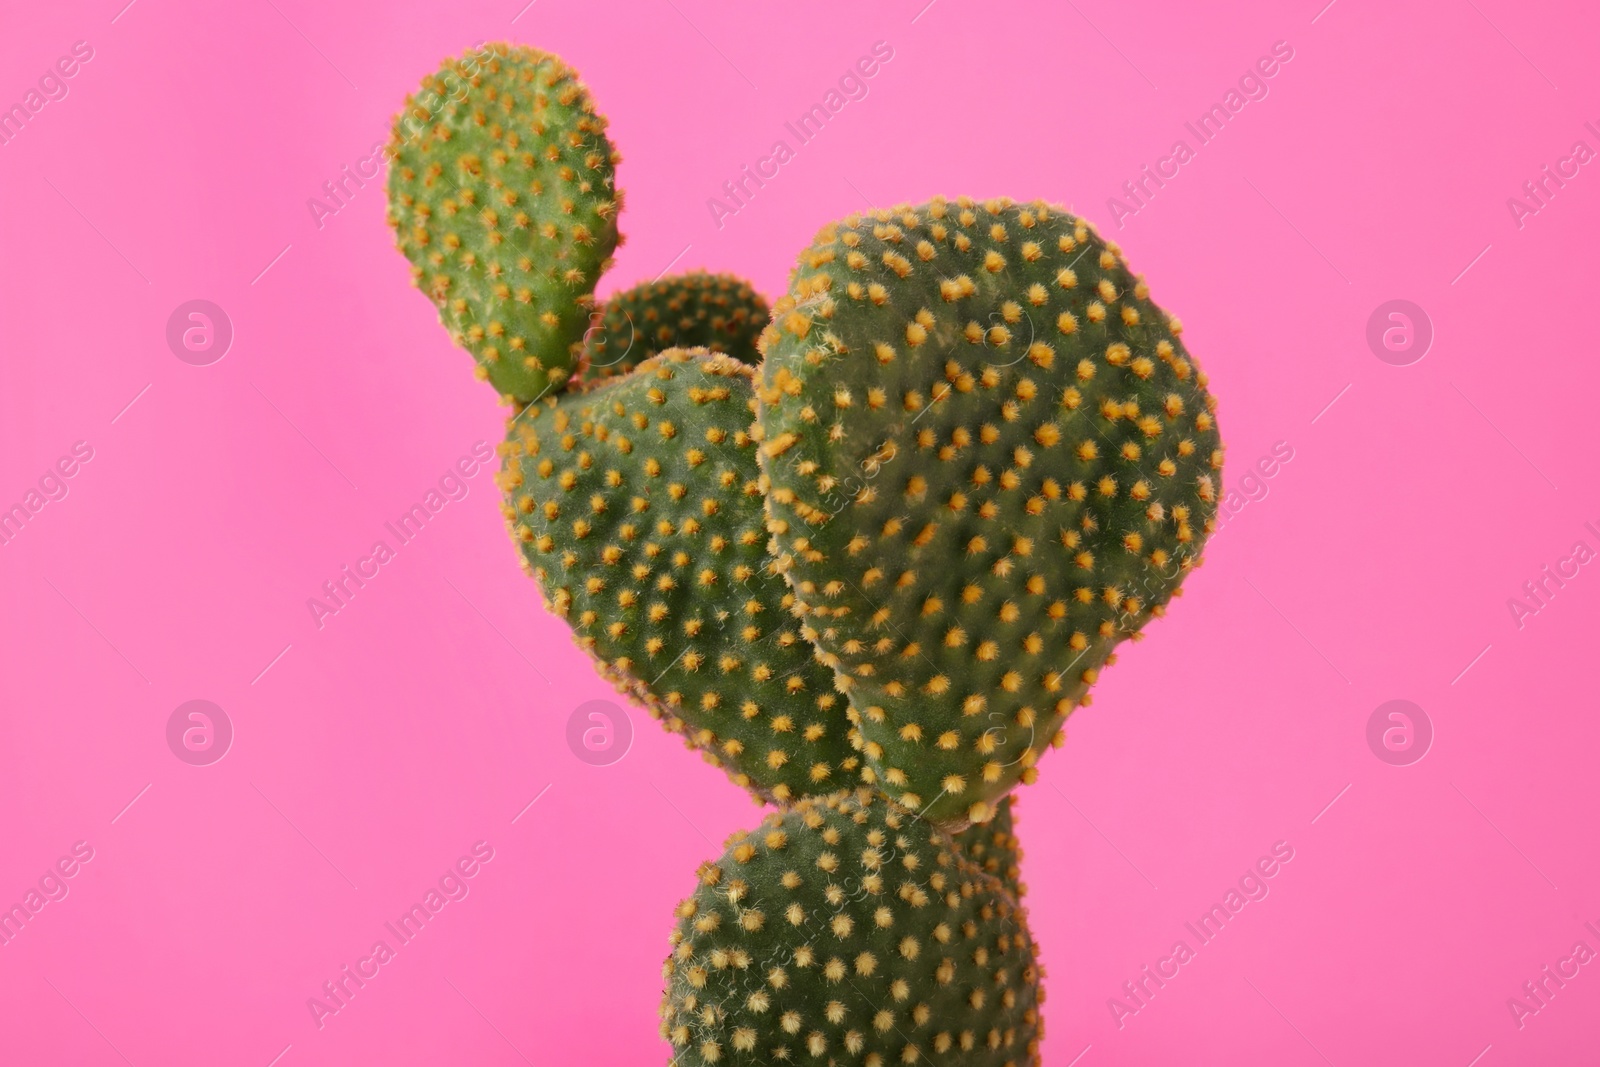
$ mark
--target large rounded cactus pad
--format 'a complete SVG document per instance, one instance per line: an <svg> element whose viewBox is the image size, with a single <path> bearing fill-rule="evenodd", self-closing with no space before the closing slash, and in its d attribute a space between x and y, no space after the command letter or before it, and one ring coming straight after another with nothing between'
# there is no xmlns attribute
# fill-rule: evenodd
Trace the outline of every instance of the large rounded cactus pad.
<svg viewBox="0 0 1600 1067"><path fill-rule="evenodd" d="M1195 562L1214 521L1222 452L1205 379L1178 339L1179 326L1151 301L1145 283L1086 223L1049 204L960 200L853 216L824 229L803 256L763 338L759 425L773 548L795 591L811 637L847 689L869 773L891 796L941 822L987 821L998 798L1022 779L1120 642L1160 612Z"/></svg>

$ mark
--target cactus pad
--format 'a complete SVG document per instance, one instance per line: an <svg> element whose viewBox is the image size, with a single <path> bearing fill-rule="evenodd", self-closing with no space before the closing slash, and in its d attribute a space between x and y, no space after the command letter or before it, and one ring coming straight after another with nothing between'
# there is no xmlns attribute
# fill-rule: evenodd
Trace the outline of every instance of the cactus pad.
<svg viewBox="0 0 1600 1067"><path fill-rule="evenodd" d="M663 1035L673 1044L675 1067L780 1063L855 1064L874 1067L913 1063L967 1067L1039 1064L1041 977L1024 913L996 879L964 860L949 835L889 801L863 792L803 800L787 813L771 815L757 830L733 838L721 860L701 867L696 892L678 908L661 1014Z"/></svg>
<svg viewBox="0 0 1600 1067"><path fill-rule="evenodd" d="M479 373L503 395L525 404L564 382L574 370L593 308L593 289L618 242L617 219L621 198L614 188L614 167L619 158L604 133L606 123L573 70L556 57L530 48L495 44L448 61L408 101L396 120L390 143L389 219L418 286L432 299L453 339L473 355Z"/></svg>
<svg viewBox="0 0 1600 1067"><path fill-rule="evenodd" d="M728 356L670 350L623 377L531 405L509 424L501 482L508 526L550 607L574 628L578 644L598 660L602 673L746 788L776 801L855 785L860 758L848 744L845 704L790 611L793 597L766 552L756 448L749 434L754 405L750 368Z"/></svg>
<svg viewBox="0 0 1600 1067"><path fill-rule="evenodd" d="M697 271L644 283L610 297L604 304L600 329L590 331L586 344L587 379L600 379L627 373L638 364L666 349L703 347L753 365L760 361L755 342L771 317L767 301L746 282L736 276Z"/></svg>
<svg viewBox="0 0 1600 1067"><path fill-rule="evenodd" d="M902 803L952 827L993 817L995 801L1020 780L1032 780L1034 762L1120 643L1165 609L1213 526L1222 452L1205 380L1177 337L1181 327L1150 300L1145 282L1084 222L1046 203L962 200L857 215L823 229L801 260L762 340L759 431L773 549L795 592L808 632L847 690L868 775Z"/></svg>

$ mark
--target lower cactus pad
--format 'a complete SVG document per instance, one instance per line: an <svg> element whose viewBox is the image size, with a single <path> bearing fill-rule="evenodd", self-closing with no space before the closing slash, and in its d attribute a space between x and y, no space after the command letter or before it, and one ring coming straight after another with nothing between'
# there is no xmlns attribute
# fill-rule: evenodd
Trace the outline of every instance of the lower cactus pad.
<svg viewBox="0 0 1600 1067"><path fill-rule="evenodd" d="M679 907L666 976L661 1029L674 1048L674 1067L729 1064L828 1063L875 1067L911 1063L974 1067L1037 1065L1042 1034L1040 973L1024 913L998 880L965 860L949 835L892 802L863 792L807 799L748 833L734 836L719 861L701 867L696 892Z"/></svg>

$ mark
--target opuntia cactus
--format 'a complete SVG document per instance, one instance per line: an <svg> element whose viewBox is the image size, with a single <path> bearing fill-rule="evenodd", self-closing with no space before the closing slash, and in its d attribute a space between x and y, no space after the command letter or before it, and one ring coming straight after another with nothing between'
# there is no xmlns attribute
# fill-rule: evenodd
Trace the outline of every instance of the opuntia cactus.
<svg viewBox="0 0 1600 1067"><path fill-rule="evenodd" d="M508 526L551 609L573 627L578 643L598 661L603 673L748 789L778 802L856 785L859 757L848 743L844 701L791 613L793 597L766 554L756 450L749 433L754 405L751 368L729 356L674 349L590 390L540 400L509 422L501 480Z"/></svg>
<svg viewBox="0 0 1600 1067"><path fill-rule="evenodd" d="M848 691L856 736L874 781L907 806L955 827L992 818L995 802L1020 779L1032 780L1034 762L1120 642L1164 610L1213 527L1221 449L1205 379L1178 339L1179 325L1151 302L1146 285L1086 223L1049 204L961 200L856 215L823 229L801 261L765 335L758 397L772 546L795 592L807 631Z"/></svg>
<svg viewBox="0 0 1600 1067"><path fill-rule="evenodd" d="M444 324L506 401L517 404L503 447L504 518L545 598L607 677L757 797L780 805L755 832L735 836L679 910L660 1018L677 1064L858 1063L1037 1064L1042 1033L1040 971L1026 920L1012 795L1115 653L1176 595L1213 527L1222 453L1205 378L1118 248L1057 206L960 199L853 215L820 231L773 310L743 281L699 272L633 287L595 310L594 287L619 242L615 152L586 89L557 57L497 43L448 61L407 102L391 139L390 225Z"/></svg>
<svg viewBox="0 0 1600 1067"><path fill-rule="evenodd" d="M815 1063L997 1065L1038 1064L1042 1033L1040 974L1024 912L998 879L968 862L948 834L897 805L864 792L806 799L731 841L722 858L699 869L699 887L681 906L664 972L668 984L661 1010L663 1034L673 1045L675 1065Z"/></svg>
<svg viewBox="0 0 1600 1067"><path fill-rule="evenodd" d="M389 219L417 285L433 300L452 338L474 356L478 372L505 397L524 405L563 384L575 368L594 306L593 289L619 241L617 223L622 198L614 187L614 167L620 158L605 135L606 123L573 70L555 56L529 48L495 44L445 62L397 116L390 144Z"/></svg>
<svg viewBox="0 0 1600 1067"><path fill-rule="evenodd" d="M669 348L702 348L729 355L752 366L760 361L755 342L771 317L767 302L749 283L734 275L697 271L646 282L607 298L598 330L590 329L585 348L586 378L593 380L624 374L650 357Z"/></svg>

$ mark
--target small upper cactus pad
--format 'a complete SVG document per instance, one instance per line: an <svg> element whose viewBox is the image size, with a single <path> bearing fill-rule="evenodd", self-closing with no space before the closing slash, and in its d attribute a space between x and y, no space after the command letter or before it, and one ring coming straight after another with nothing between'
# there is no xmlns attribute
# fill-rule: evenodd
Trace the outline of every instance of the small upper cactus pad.
<svg viewBox="0 0 1600 1067"><path fill-rule="evenodd" d="M675 1067L784 1063L849 1064L877 1067L912 1063L969 1067L1038 1065L1042 1027L1038 965L1023 911L997 879L964 860L950 836L893 803L864 792L803 800L790 812L771 815L756 831L734 837L720 861L702 866L697 891L679 907L662 1008L662 1033L673 1045Z"/></svg>
<svg viewBox="0 0 1600 1067"><path fill-rule="evenodd" d="M474 356L479 372L502 394L524 404L563 384L575 367L593 307L593 289L618 242L617 219L621 197L614 187L615 154L586 87L560 58L530 48L494 44L445 62L397 116L390 144L389 219L418 286L432 298L452 338Z"/></svg>
<svg viewBox="0 0 1600 1067"><path fill-rule="evenodd" d="M735 275L694 272L661 278L615 294L605 301L600 329L591 330L586 340L587 378L596 379L625 374L636 365L666 349L703 347L713 352L725 353L754 366L760 359L755 343L770 317L767 301L748 284Z"/></svg>
<svg viewBox="0 0 1600 1067"><path fill-rule="evenodd" d="M531 405L509 423L501 481L508 525L552 610L573 625L578 643L600 661L601 671L745 787L773 800L834 791L855 784L860 758L848 744L844 702L791 613L792 595L766 553L756 448L749 433L754 405L750 368L728 356L669 350L625 376Z"/></svg>
<svg viewBox="0 0 1600 1067"><path fill-rule="evenodd" d="M760 432L773 549L797 593L810 635L847 689L870 776L906 805L950 825L989 819L997 799L1022 779L1120 642L1162 610L1196 560L1213 521L1222 451L1204 378L1177 338L1180 327L1150 300L1146 285L1086 223L1049 204L962 200L855 215L823 229L801 261L762 341Z"/></svg>

